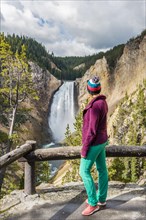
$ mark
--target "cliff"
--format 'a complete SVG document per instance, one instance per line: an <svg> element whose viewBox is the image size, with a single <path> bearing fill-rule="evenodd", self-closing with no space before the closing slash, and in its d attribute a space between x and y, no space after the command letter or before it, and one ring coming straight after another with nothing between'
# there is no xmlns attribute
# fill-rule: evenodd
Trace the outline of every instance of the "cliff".
<svg viewBox="0 0 146 220"><path fill-rule="evenodd" d="M146 79L140 86L136 86L136 91L129 96L127 94L121 101L119 105L118 105L113 113L109 118L108 123L109 132L110 138L110 143L113 144L124 144L128 146L129 144L134 145L146 145L146 117L145 119L146 114L145 111L146 107Z"/></svg>
<svg viewBox="0 0 146 220"><path fill-rule="evenodd" d="M48 117L49 106L53 94L58 88L61 84L61 81L58 80L46 70L41 69L38 65L32 62L29 62L29 63L31 70L35 89L36 89L39 99L38 101L27 100L24 105L29 108L31 109L29 117L29 120L25 121L27 122L21 126L21 130L24 130L23 134L22 136L20 131L20 137L21 135L23 144L25 140L30 139L36 140L38 144L42 144L47 142L50 141L48 123L47 119Z"/></svg>
<svg viewBox="0 0 146 220"><path fill-rule="evenodd" d="M86 87L87 83L86 83L88 79L92 78L93 75L97 75L100 77L102 86L102 93L103 93L107 96L107 100L109 105L110 112L112 112L118 102L124 97L126 93L129 95L136 90L136 86L142 83L143 81L146 77L146 36L144 36L142 40L141 37L137 37L137 38L128 42L127 43L124 48L123 53L119 60L117 62L115 68L111 71L108 63L105 57L96 61L96 63L92 66L90 68L81 79L79 83L79 103L82 103L87 97Z"/></svg>
<svg viewBox="0 0 146 220"><path fill-rule="evenodd" d="M85 67L85 63L81 63L81 64L73 68L73 70L77 70L82 69Z"/></svg>

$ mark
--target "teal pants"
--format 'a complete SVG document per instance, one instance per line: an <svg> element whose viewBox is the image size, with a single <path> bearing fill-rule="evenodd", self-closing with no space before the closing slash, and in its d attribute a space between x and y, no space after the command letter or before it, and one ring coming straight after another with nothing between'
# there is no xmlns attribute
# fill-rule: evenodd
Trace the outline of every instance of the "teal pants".
<svg viewBox="0 0 146 220"><path fill-rule="evenodd" d="M96 146L92 146L90 147L86 158L81 158L80 165L80 175L83 181L86 191L88 198L88 203L92 206L94 206L98 203L96 202L104 202L106 201L108 186L108 174L107 170L106 163L105 146L108 144L107 142ZM96 188L92 177L91 174L91 169L94 163L95 161L96 168L98 172L98 190L96 193Z"/></svg>

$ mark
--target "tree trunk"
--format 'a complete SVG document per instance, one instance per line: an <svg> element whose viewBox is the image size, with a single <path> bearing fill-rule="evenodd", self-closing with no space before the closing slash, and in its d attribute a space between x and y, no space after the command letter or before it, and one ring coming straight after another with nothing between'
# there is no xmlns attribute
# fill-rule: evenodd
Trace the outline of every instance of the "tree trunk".
<svg viewBox="0 0 146 220"><path fill-rule="evenodd" d="M12 120L10 126L9 134L9 138L12 136L14 128L15 121L16 117L17 109L17 106L18 108L17 103L13 109L12 118Z"/></svg>
<svg viewBox="0 0 146 220"><path fill-rule="evenodd" d="M0 198L1 196L1 190L4 178L6 170L6 167L2 167L4 168L0 169ZM4 145L0 146L1 147L1 151L2 155L6 154L8 149L8 145L2 144Z"/></svg>
<svg viewBox="0 0 146 220"><path fill-rule="evenodd" d="M35 150L35 146L36 142L34 141L28 141L23 145L22 145L14 150L6 154L1 157L0 158L0 169L7 166L21 157L27 154L33 150Z"/></svg>
<svg viewBox="0 0 146 220"><path fill-rule="evenodd" d="M1 169L0 170L0 199L1 197L2 186L5 174L6 171L6 167L5 167Z"/></svg>

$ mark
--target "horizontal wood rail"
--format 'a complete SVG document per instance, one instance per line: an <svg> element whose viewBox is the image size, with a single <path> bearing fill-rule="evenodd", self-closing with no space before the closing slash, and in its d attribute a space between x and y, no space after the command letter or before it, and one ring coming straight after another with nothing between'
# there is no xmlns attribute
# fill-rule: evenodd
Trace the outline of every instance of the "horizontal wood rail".
<svg viewBox="0 0 146 220"><path fill-rule="evenodd" d="M36 149L35 151L36 146L36 142L34 141L27 141L25 144L14 150L5 155L0 158L0 169L7 166L18 159L22 158L18 161L25 162L25 166L24 185L24 192L29 195L34 194L35 192L35 161L39 161L60 160L76 159L80 158L80 156L81 146L75 146L77 147L70 146L60 147L56 147L45 149ZM114 145L110 146L106 146L106 156L109 157L146 157L146 146L121 146Z"/></svg>
<svg viewBox="0 0 146 220"><path fill-rule="evenodd" d="M35 147L36 141L25 141L27 142L23 145L22 145L14 150L6 154L1 157L0 158L0 169L7 166L13 162L20 158L28 153L29 153L34 150L35 150Z"/></svg>
<svg viewBox="0 0 146 220"><path fill-rule="evenodd" d="M80 158L80 156L81 146L76 146L74 147L68 146L64 147L56 147L45 149L38 149L28 154L25 158L28 160L33 161L33 160L37 161L56 160L60 160L75 159ZM146 146L119 146L113 145L111 146L107 146L106 149L106 156L109 157L145 157L146 155Z"/></svg>

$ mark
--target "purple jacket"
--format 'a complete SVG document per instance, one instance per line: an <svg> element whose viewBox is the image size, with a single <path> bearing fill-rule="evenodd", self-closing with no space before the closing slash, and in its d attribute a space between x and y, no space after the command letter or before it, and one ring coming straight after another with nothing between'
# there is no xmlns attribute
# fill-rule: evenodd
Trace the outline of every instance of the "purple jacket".
<svg viewBox="0 0 146 220"><path fill-rule="evenodd" d="M107 131L107 116L108 108L106 100L106 97L103 95L99 95L90 102L86 107L83 112L83 118L82 137L82 142L83 146L81 151L81 155L85 157L86 157L88 151L90 146L94 146L106 142L108 138Z"/></svg>

